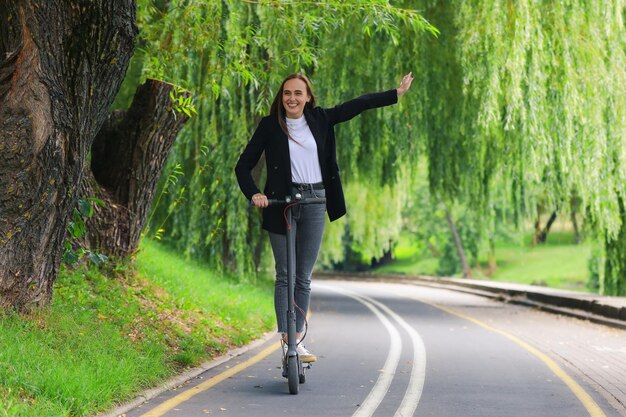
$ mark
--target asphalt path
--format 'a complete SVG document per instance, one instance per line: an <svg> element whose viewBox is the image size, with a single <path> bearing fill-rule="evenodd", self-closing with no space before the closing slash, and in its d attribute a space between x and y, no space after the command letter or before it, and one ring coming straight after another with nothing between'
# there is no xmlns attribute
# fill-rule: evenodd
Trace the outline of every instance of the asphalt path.
<svg viewBox="0 0 626 417"><path fill-rule="evenodd" d="M626 375L611 375L621 371L620 363L626 363L626 331L606 327L457 292L412 285L321 280L314 283L306 346L320 358L307 373L307 378L298 395L289 395L286 379L281 376L279 344L276 339L217 366L177 388L166 392L127 413L125 417L276 416L397 417L420 416L445 417L500 417L504 416L553 417L609 417L626 415L622 394L626 395Z"/></svg>

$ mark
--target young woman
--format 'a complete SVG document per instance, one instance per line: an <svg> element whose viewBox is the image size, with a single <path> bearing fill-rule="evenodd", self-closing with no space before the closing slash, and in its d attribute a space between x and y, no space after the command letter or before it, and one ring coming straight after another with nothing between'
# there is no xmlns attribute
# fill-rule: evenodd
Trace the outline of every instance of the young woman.
<svg viewBox="0 0 626 417"><path fill-rule="evenodd" d="M296 206L293 211L293 226L295 230L296 250L296 269L295 302L298 307L296 318L297 339L299 340L304 329L305 317L309 307L311 275L317 258L323 235L326 211L331 222L346 214L345 202L337 164L334 125L350 120L365 110L391 105L409 89L414 76L410 73L404 76L398 88L383 92L364 95L332 108L321 108L316 106L310 82L303 74L292 74L283 81L271 107L270 115L262 118L251 139L241 155L235 169L239 185L244 195L258 208L263 208L263 228L268 231L276 266L275 303L278 331L286 342L287 322L287 274L286 227L281 207L268 206L268 198L281 198L299 193L304 197L325 197L327 202L325 207L319 204ZM268 177L262 193L255 183L251 172L264 152ZM303 362L314 362L317 358L305 348L303 344L298 343L298 354Z"/></svg>

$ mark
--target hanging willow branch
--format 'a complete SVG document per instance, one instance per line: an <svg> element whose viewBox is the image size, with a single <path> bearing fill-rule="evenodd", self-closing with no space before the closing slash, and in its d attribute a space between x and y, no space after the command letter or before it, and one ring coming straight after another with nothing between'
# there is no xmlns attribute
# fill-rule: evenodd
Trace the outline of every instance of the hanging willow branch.
<svg viewBox="0 0 626 417"><path fill-rule="evenodd" d="M172 242L192 256L206 258L214 267L248 271L256 268L252 253L258 263L260 247L264 242L256 213L250 212L238 193L232 170L261 115L267 114L275 92L283 78L291 72L303 71L313 78L316 97L323 106L329 107L366 92L396 87L400 76L411 69L402 63L400 48L412 49L416 37L436 31L416 11L400 9L379 1L349 2L299 2L298 7L287 1L259 2L230 1L194 2L172 0L166 8L140 7L141 32L149 55L135 57L143 64L143 74L174 81L193 91L198 100L198 116L182 134L181 140L173 147L170 158L171 164L181 164L184 175L161 200L153 221L164 229L164 239ZM399 179L398 170L405 155L415 155L387 147L373 165L366 157L382 143L399 133L404 151L411 145L406 121L387 112L347 127L356 132L355 138L341 144L341 164L347 176L378 175L385 179L372 182L378 187L389 186ZM390 217L383 206L377 206L378 225L391 225L357 233L368 252L379 253L378 242L389 242L389 235L399 232L399 214ZM326 235L334 243L326 246L340 253L343 229L337 226ZM171 210L181 192L187 204ZM391 50L382 57L375 57L384 44ZM352 147L360 137L366 147ZM403 40L403 33L411 34L411 39ZM382 120L389 120L390 127L384 127ZM354 208L355 223L360 209ZM373 188L370 193L375 194L382 188Z"/></svg>

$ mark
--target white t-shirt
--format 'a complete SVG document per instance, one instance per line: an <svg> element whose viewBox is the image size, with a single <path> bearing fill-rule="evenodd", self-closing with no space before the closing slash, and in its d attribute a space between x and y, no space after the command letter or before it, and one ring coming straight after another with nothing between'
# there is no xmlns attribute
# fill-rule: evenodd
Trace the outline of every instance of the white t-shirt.
<svg viewBox="0 0 626 417"><path fill-rule="evenodd" d="M317 183L322 182L322 176L317 151L317 146L314 138L303 114L300 118L296 119L286 118L286 122L290 136L289 143L289 147L291 163L292 182L299 183Z"/></svg>

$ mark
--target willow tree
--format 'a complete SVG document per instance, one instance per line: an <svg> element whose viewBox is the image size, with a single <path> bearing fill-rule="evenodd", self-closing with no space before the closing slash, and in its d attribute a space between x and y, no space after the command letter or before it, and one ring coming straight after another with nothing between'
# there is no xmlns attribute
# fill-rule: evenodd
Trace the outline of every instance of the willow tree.
<svg viewBox="0 0 626 417"><path fill-rule="evenodd" d="M173 148L169 163L169 175L163 178L162 193L152 223L152 230L190 256L206 259L215 267L249 272L256 267L263 247L258 213L250 210L239 191L233 173L234 164L261 116L268 112L271 100L282 79L291 72L303 71L312 77L318 101L327 107L367 91L394 88L402 72L411 69L394 59L394 54L401 54L401 33L406 32L417 38L425 30L435 31L416 11L391 6L387 1L375 0L352 2L331 1L315 2L265 1L172 1L165 3L144 1L140 8L139 22L143 35L143 54L137 55L134 64L143 68L140 79L149 75L166 78L182 84L198 97L198 115ZM373 168L369 156L373 147L383 146L387 139L400 131L402 144L410 142L408 123L390 112L382 112L349 126L343 135L347 143L340 158L357 184L360 174L365 185L374 171L384 179L373 184L387 196L393 195L390 188L400 175L399 164L394 166L394 161L405 154L402 147L386 150ZM362 242L375 240L379 243L389 239L372 228L356 233ZM344 229L340 227L326 237L339 244ZM376 206L381 219L388 219L383 203ZM367 202L361 201L351 207L365 212ZM379 60L376 56L384 44L387 50ZM138 80L129 79L130 86ZM398 216L392 216L392 221L397 222Z"/></svg>
<svg viewBox="0 0 626 417"><path fill-rule="evenodd" d="M488 217L494 200L504 196L521 216L532 216L539 202L554 209L567 210L573 191L580 198L585 215L605 243L606 265L600 291L624 294L626 278L624 259L624 215L623 202L626 189L625 147L626 135L625 71L623 1L600 1L592 3L575 0L552 2L529 0L512 3L506 0L478 0L474 2L454 1L429 1L425 12L442 31L441 43L435 46L449 59L430 68L433 79L440 77L442 72L456 66L453 73L438 82L430 98L440 110L432 113L431 123L441 129L452 130L445 137L447 150L431 145L429 151L432 184L439 192L459 198ZM438 140L431 135L429 143Z"/></svg>
<svg viewBox="0 0 626 417"><path fill-rule="evenodd" d="M144 74L179 81L200 96L199 116L174 148L169 163L171 174L163 179L163 191L152 228L165 230L163 237L192 256L210 260L217 268L253 270L261 250L258 217L243 204L230 170L262 113L266 113L279 81L289 72L304 71L313 77L318 101L328 106L362 92L393 87L395 75L411 69L418 78L400 108L368 114L338 129L339 155L349 199L353 201L343 227L328 228L326 260L339 259L345 239L365 253L378 254L400 227L398 212L417 172L414 166L421 151L427 152L432 196L447 203L470 207L487 234L493 233L495 204L506 203L519 219L533 217L538 203L554 209L567 210L571 195L576 194L587 219L605 242L606 265L602 291L623 292L623 204L625 182L624 145L624 51L623 2L604 0L593 4L577 0L559 2L491 0L463 1L407 0L392 7L385 1L338 2L241 1L143 2L139 20L145 37L134 65ZM442 32L439 38L417 35L429 27L413 9L420 9Z"/></svg>

